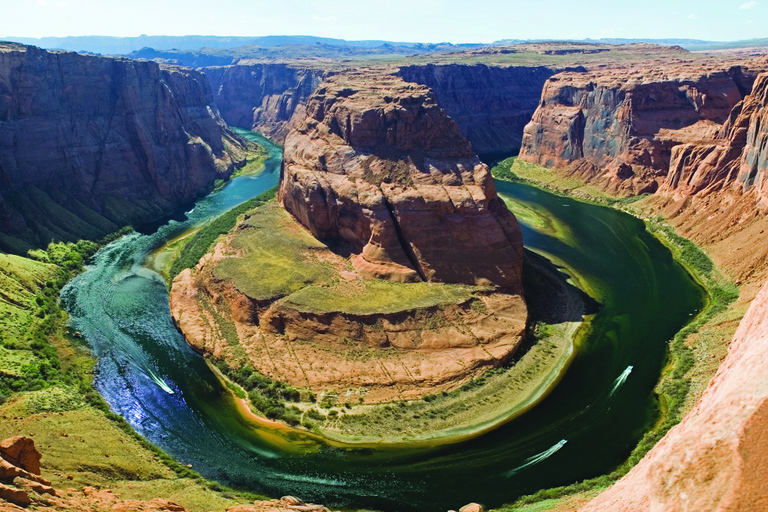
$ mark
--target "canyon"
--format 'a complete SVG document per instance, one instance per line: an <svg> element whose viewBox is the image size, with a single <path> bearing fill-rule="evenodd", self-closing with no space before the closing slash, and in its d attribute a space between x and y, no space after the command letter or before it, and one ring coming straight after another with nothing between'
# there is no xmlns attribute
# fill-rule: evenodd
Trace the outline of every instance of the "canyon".
<svg viewBox="0 0 768 512"><path fill-rule="evenodd" d="M587 506L585 510L763 510L766 498L759 480L764 455L763 381L768 299L768 235L766 178L768 125L768 60L695 57L675 50L637 66L608 55L575 54L574 61L514 66L491 63L437 63L376 66L360 71L341 64L251 63L193 70L154 63L52 52L6 44L0 48L0 206L3 249L19 252L55 239L98 238L124 224L146 222L168 215L244 164L248 146L225 125L253 128L286 143L279 200L292 217L280 217L284 229L302 239L305 263L334 267L334 285L358 295L372 277L395 285L455 285L456 299L372 316L349 310L309 310L294 292L260 295L241 287L222 268L257 251L242 237L265 228L259 215L248 215L195 268L183 271L175 280L170 302L176 322L196 351L238 364L247 361L261 373L322 394L330 390L346 401L364 396L373 403L414 398L450 389L509 359L521 343L526 313L520 285L522 243L516 221L499 200L487 168L475 155L520 152L520 158L619 196L646 195L636 209L645 216L663 215L683 235L705 248L718 266L741 287L739 306L751 305L716 376L693 409L629 474ZM370 370L370 359L350 356L350 341L374 350L398 347L408 360ZM216 325L218 315L234 326L237 343ZM444 224L463 223L458 238L445 238ZM277 349L284 366L269 362L269 349ZM480 259L495 262L490 268L474 265ZM44 78L40 69L62 70ZM302 367L302 361L317 362L316 369ZM310 233L333 249L311 241ZM433 319L430 329L420 327L427 318Z"/></svg>

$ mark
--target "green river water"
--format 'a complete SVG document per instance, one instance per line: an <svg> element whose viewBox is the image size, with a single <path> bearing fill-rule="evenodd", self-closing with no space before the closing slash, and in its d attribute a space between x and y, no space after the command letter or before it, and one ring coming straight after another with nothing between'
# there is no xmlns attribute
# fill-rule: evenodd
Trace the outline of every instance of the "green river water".
<svg viewBox="0 0 768 512"><path fill-rule="evenodd" d="M277 496L289 494L329 506L362 507L384 510L443 511L476 501L492 508L543 488L567 484L611 471L626 458L658 415L653 389L662 371L668 340L700 311L705 302L704 292L636 218L612 209L565 198L522 184L497 181L498 192L522 212L525 246L568 268L576 280L601 306L568 371L556 389L531 411L481 436L465 442L425 447L369 448L326 446L297 432L274 430L255 424L241 414L232 398L199 355L190 349L171 321L166 284L160 276L142 265L147 255L171 238L274 186L278 179L281 148L253 134L273 155L263 174L240 177L197 203L186 215L142 234L134 232L99 251L87 271L73 280L61 294L74 328L82 332L98 360L97 387L115 412L122 414L138 432L205 476L232 486Z"/></svg>

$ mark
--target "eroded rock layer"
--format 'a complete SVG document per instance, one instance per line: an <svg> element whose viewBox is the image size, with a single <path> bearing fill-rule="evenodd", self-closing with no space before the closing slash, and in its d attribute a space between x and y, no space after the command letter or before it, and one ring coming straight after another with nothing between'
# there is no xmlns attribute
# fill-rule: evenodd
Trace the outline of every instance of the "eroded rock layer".
<svg viewBox="0 0 768 512"><path fill-rule="evenodd" d="M264 229L280 230L288 236L290 231L298 231L298 236L312 238L300 225L276 204L260 207L261 212L250 214L193 269L186 269L174 279L170 296L170 306L174 321L194 350L237 368L247 363L261 374L320 395L331 393L341 402L372 403L418 398L428 394L455 389L468 380L509 360L519 346L525 331L527 312L521 296L483 288L452 300L436 299L429 306L398 304L398 287L407 287L413 284L386 283L395 289L381 312L371 310L364 313L346 310L342 303L345 295L380 302L382 295L364 293L367 281L349 268L349 260L317 242L303 249L293 265L300 269L320 263L341 270L330 285L336 301L326 302L322 311L315 304L297 301L296 296L317 285L297 283L297 293L272 292L265 296L248 278L235 278L223 269L229 264L242 262L259 273L287 274L285 270L264 263L270 257L258 249L258 244L243 244L242 238L258 237ZM278 216L266 224L253 221L269 209L279 211Z"/></svg>
<svg viewBox="0 0 768 512"><path fill-rule="evenodd" d="M377 74L350 73L335 76L323 83L308 102L306 116L286 138L279 199L288 211L317 238L323 240L343 239L354 247L356 268L366 276L405 281L419 280L497 286L518 294L521 289L522 237L517 221L498 196L487 166L481 163L456 125L436 103L430 90L425 87L405 83L399 77Z"/></svg>
<svg viewBox="0 0 768 512"><path fill-rule="evenodd" d="M470 65L451 64L447 65L426 64L401 67L398 73L404 80L425 85L432 90L438 103L458 125L462 133L472 144L474 152L482 155L514 153L520 150L523 130L538 106L542 89L546 80L559 70L543 66L516 66L512 67L490 66L482 64Z"/></svg>
<svg viewBox="0 0 768 512"><path fill-rule="evenodd" d="M757 71L741 66L725 67L699 62L689 62L655 68L631 66L620 68L606 68L583 73L567 72L552 76L545 85L539 107L525 130L520 156L525 161L566 170L598 183L610 190L632 194L655 191L668 172L674 148L682 144L697 144L714 140L733 110L750 91ZM706 156L710 158L720 158L710 152Z"/></svg>
<svg viewBox="0 0 768 512"><path fill-rule="evenodd" d="M243 143L231 133L215 111L210 87L202 74L185 68L164 67L154 63L50 51L5 43L0 46L0 249L24 251L31 245L43 245L53 239L99 238L125 224L152 221L169 214L211 187L215 179L226 178L245 157Z"/></svg>

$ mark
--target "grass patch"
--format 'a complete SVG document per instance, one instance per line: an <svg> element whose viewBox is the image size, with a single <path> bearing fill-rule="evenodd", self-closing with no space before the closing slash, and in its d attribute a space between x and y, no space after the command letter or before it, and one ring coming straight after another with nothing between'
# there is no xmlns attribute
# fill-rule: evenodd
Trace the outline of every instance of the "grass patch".
<svg viewBox="0 0 768 512"><path fill-rule="evenodd" d="M235 225L239 216L251 209L272 200L276 195L276 187L228 211L201 228L186 244L172 265L170 271L170 281L184 269L194 267L203 255L207 253L217 238L229 232Z"/></svg>
<svg viewBox="0 0 768 512"><path fill-rule="evenodd" d="M243 255L222 260L214 270L218 278L232 280L240 291L257 300L269 300L281 298L290 306L301 311L319 313L340 312L363 315L378 313L390 313L470 300L478 288L473 286L419 282L415 283L397 283L381 280L343 279L341 271L354 271L350 261L331 252L326 245L316 240L283 209L274 202L249 212L229 245Z"/></svg>
<svg viewBox="0 0 768 512"><path fill-rule="evenodd" d="M645 195L622 197L615 197L603 191L599 188L585 183L578 178L563 176L556 171L542 166L520 160L518 157L511 157L497 163L492 167L491 172L494 178L515 182L529 184L559 194L563 194L575 197L585 201L607 205L625 205L641 200Z"/></svg>

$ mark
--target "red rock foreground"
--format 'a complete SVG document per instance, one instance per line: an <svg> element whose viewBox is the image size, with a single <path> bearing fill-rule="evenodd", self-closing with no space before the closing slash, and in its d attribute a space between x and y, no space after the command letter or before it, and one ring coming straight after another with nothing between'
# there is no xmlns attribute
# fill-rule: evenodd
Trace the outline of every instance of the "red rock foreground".
<svg viewBox="0 0 768 512"><path fill-rule="evenodd" d="M609 511L643 512L652 511L724 511L755 512L768 510L768 486L765 479L768 474L768 380L765 375L768 364L768 284L766 284L751 305L731 343L728 355L699 402L680 424L672 429L630 473L584 508L588 512Z"/></svg>

